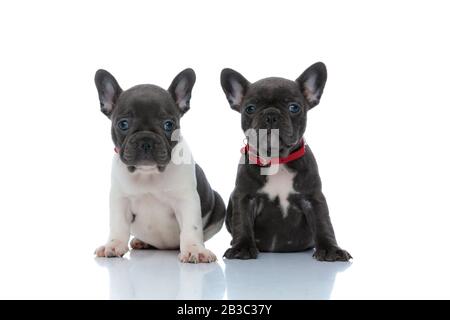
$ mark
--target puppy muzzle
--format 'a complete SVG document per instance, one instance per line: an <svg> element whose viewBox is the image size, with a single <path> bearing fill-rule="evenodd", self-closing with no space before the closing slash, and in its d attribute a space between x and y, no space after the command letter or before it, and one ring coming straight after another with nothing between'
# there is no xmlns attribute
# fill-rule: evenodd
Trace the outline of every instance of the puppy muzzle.
<svg viewBox="0 0 450 320"><path fill-rule="evenodd" d="M166 138L160 135L150 131L141 131L129 136L124 142L121 154L121 159L127 166L153 166L151 165L165 166L170 160L171 153L170 146Z"/></svg>
<svg viewBox="0 0 450 320"><path fill-rule="evenodd" d="M249 135L249 142L252 147L256 149L262 154L269 156L283 156L288 153L293 146L299 139L298 135L293 132L293 127L292 120L289 116L282 113L276 108L270 107L261 111L259 115L255 119L252 124L252 130L254 135L253 139Z"/></svg>

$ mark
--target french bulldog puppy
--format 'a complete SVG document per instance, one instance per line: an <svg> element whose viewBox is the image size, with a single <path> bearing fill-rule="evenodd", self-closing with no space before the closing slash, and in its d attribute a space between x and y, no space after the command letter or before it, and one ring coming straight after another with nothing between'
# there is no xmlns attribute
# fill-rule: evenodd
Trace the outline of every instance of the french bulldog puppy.
<svg viewBox="0 0 450 320"><path fill-rule="evenodd" d="M241 114L241 127L249 138L249 144L242 150L243 154L238 169L235 188L231 195L227 209L226 226L232 237L231 247L223 255L229 259L256 259L259 252L287 252L300 251L315 248L313 256L320 261L347 261L352 258L350 254L338 246L330 219L326 200L321 190L321 183L316 162L310 147L306 145L303 138L307 121L307 112L319 103L327 78L327 72L324 64L319 62L312 65L294 81L281 78L267 78L251 83L239 73L231 69L224 69L221 74L221 84L231 108ZM256 132L257 139L251 139L249 132Z"/></svg>
<svg viewBox="0 0 450 320"><path fill-rule="evenodd" d="M100 101L101 110L111 121L111 131L116 153L113 155L110 197L110 232L108 242L95 251L97 257L121 257L129 250L128 243L130 235L135 236L130 245L134 249L180 249L179 259L183 262L214 262L217 256L203 246L205 242L221 229L225 216L225 205L218 193L212 190L201 168L193 161L187 141L179 134L180 119L189 108L191 93L196 77L193 69L186 69L176 76L168 90L155 85L138 85L123 91L114 77L106 70L98 70L94 78Z"/></svg>

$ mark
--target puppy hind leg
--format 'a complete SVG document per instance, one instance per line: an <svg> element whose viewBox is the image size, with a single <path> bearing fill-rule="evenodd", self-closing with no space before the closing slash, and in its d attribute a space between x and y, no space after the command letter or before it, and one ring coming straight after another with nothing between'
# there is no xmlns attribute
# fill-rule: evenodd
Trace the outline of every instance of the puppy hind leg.
<svg viewBox="0 0 450 320"><path fill-rule="evenodd" d="M308 224L310 227L314 237L315 247L315 251L313 255L314 258L319 261L349 261L353 257L345 250L340 248L337 243L329 214L327 203L325 198L321 192L320 192L311 197L302 199L300 202L300 206L305 214Z"/></svg>
<svg viewBox="0 0 450 320"><path fill-rule="evenodd" d="M135 250L148 250L157 249L157 248L140 240L137 238L133 238L130 243L131 248Z"/></svg>
<svg viewBox="0 0 450 320"><path fill-rule="evenodd" d="M248 195L234 195L231 204L232 215L230 223L232 238L231 248L227 249L224 254L224 257L228 259L256 259L258 254L258 250L255 239L254 231L254 227L257 210L256 200Z"/></svg>
<svg viewBox="0 0 450 320"><path fill-rule="evenodd" d="M226 210L225 205L220 195L214 190L214 206L208 220L209 220L204 227L204 241L208 240L222 229L223 224L225 219Z"/></svg>

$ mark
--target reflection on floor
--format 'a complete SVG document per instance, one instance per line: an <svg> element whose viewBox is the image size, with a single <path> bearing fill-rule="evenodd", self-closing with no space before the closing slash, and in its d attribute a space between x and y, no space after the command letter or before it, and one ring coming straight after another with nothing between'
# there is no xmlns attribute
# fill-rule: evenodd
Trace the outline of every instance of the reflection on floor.
<svg viewBox="0 0 450 320"><path fill-rule="evenodd" d="M225 274L227 286L228 299L328 299L332 291L335 279L336 273L344 270L350 266L350 263L327 263L315 261L312 257L312 251L299 253L284 253L282 254L270 253L261 254L257 260L242 261L232 260L225 260Z"/></svg>
<svg viewBox="0 0 450 320"><path fill-rule="evenodd" d="M224 260L225 273L219 263L207 264L182 264L177 261L177 251L159 251L155 250L141 251L132 251L127 259L113 259L97 258L97 263L108 269L110 281L110 298L115 299L270 299L328 299L333 289L336 273L344 271L351 263L320 263L311 258L312 252L278 254L274 253L261 254L257 260L242 261L238 260Z"/></svg>
<svg viewBox="0 0 450 320"><path fill-rule="evenodd" d="M179 262L177 257L178 251L168 251L152 250L138 251L132 250L129 259L112 258L114 259L97 258L97 262L108 269L110 278L110 299L222 299L225 291L225 282L224 275L220 267L217 263L209 264L184 264Z"/></svg>

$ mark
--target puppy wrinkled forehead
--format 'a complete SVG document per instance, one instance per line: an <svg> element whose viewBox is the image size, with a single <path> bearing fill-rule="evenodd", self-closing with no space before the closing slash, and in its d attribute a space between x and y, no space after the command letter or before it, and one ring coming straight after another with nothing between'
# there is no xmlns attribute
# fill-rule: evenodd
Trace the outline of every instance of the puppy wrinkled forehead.
<svg viewBox="0 0 450 320"><path fill-rule="evenodd" d="M173 100L167 91L155 85L138 85L127 90L122 93L118 102L118 113L151 113L158 112L162 110L166 111L170 113L176 114L178 110Z"/></svg>
<svg viewBox="0 0 450 320"><path fill-rule="evenodd" d="M257 97L262 100L267 101L286 101L296 98L301 98L301 93L299 88L296 82L282 78L266 78L253 83L250 87L248 91L246 96L249 98L253 97Z"/></svg>

